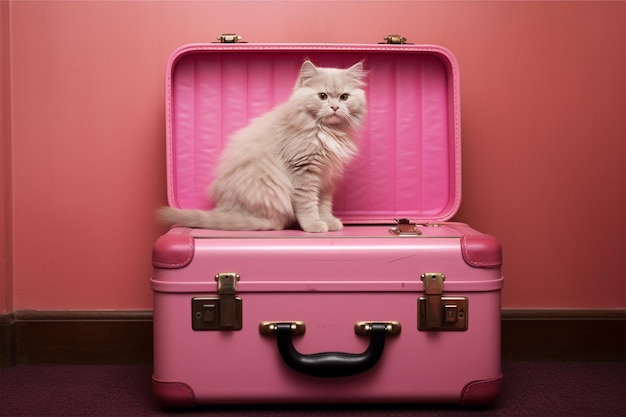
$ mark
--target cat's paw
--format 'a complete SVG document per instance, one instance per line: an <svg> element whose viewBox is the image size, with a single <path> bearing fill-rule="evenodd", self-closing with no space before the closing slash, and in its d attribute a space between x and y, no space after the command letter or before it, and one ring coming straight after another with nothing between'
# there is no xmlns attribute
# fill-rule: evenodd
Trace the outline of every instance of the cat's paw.
<svg viewBox="0 0 626 417"><path fill-rule="evenodd" d="M327 225L329 231L339 231L343 229L343 225L341 221L337 218L333 217L333 218L326 220Z"/></svg>
<svg viewBox="0 0 626 417"><path fill-rule="evenodd" d="M319 220L314 220L316 221L312 221L301 224L302 229L306 232L313 233L320 233L327 232L329 229L328 225L323 221Z"/></svg>

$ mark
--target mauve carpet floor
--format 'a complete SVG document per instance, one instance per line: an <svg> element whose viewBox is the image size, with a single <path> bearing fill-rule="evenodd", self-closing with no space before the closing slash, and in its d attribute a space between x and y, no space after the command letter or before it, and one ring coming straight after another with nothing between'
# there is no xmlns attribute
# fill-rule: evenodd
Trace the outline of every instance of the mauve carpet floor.
<svg viewBox="0 0 626 417"><path fill-rule="evenodd" d="M0 416L84 416L131 417L172 415L225 417L240 416L305 417L316 416L349 417L468 416L546 417L550 416L585 417L626 417L626 365L622 363L594 362L504 362L503 367L504 377L503 392L497 404L489 408L465 409L450 405L300 405L296 406L266 405L259 406L241 405L210 407L184 411L163 410L156 405L151 393L151 365L25 365L0 369Z"/></svg>

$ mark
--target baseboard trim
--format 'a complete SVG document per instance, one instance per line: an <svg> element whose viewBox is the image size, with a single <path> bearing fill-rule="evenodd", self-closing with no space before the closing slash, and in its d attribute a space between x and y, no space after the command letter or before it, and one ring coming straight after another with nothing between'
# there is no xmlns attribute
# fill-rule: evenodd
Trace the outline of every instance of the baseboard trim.
<svg viewBox="0 0 626 417"><path fill-rule="evenodd" d="M626 361L626 309L602 309L542 310L502 310L502 360L523 360L540 361L545 360L580 361Z"/></svg>
<svg viewBox="0 0 626 417"><path fill-rule="evenodd" d="M2 339L0 355L0 366L4 367L19 364L79 364L148 363L152 362L152 311L42 311L22 310L0 316L0 335Z"/></svg>
<svg viewBox="0 0 626 417"><path fill-rule="evenodd" d="M22 310L0 315L0 366L5 367L20 364L97 364L152 363L152 311L40 311ZM604 309L548 310L504 309L502 313L502 360L565 361L626 361L626 309Z"/></svg>

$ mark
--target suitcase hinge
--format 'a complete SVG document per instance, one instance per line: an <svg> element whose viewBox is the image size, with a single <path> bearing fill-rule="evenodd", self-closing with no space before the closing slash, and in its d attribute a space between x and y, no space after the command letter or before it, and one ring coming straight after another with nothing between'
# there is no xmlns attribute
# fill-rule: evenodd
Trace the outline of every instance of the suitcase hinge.
<svg viewBox="0 0 626 417"><path fill-rule="evenodd" d="M468 324L468 319L467 315L468 307L468 299L465 297L453 297L443 296L443 291L445 275L441 273L427 273L420 276L424 284L424 292L425 296L418 299L418 329L421 331L463 331L467 330Z"/></svg>
<svg viewBox="0 0 626 417"><path fill-rule="evenodd" d="M235 43L240 42L242 38L243 37L237 34L222 34L216 38L221 43Z"/></svg>
<svg viewBox="0 0 626 417"><path fill-rule="evenodd" d="M198 297L192 299L192 326L193 330L242 330L242 299L236 296L237 283L241 277L235 273L220 273L215 276L218 286L218 298L212 297L208 298Z"/></svg>
<svg viewBox="0 0 626 417"><path fill-rule="evenodd" d="M407 40L406 38L400 35L396 35L392 34L387 36L384 39L386 44L405 44Z"/></svg>

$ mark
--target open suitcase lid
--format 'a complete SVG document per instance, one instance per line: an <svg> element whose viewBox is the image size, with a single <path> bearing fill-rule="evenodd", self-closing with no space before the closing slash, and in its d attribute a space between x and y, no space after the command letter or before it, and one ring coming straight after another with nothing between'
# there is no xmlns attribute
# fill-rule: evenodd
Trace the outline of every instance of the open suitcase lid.
<svg viewBox="0 0 626 417"><path fill-rule="evenodd" d="M166 70L166 108L168 200L172 207L208 209L213 206L207 192L222 150L232 134L289 97L303 60L309 59L318 66L346 68L363 59L368 72L367 85L368 116L359 141L359 153L346 171L343 183L339 185L334 198L334 214L347 224L370 223L391 223L398 218L408 218L418 223L440 222L450 219L458 210L461 194L459 71L456 60L448 49L433 45L329 44L257 44L249 43L227 44L188 44L175 51L169 59Z"/></svg>

